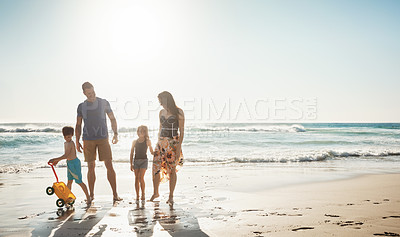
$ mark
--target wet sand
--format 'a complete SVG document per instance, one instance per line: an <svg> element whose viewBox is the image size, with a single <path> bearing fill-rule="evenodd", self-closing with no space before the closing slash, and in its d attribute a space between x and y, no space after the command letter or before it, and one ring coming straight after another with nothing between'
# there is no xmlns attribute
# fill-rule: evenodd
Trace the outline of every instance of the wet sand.
<svg viewBox="0 0 400 237"><path fill-rule="evenodd" d="M175 204L173 209L165 203L168 196L168 184L162 184L160 188L161 197L154 202L134 202L133 175L123 163L116 166L119 195L125 199L113 206L111 191L106 178L104 167L97 167L96 198L92 206L87 209L83 201L84 194L77 185L73 184L73 191L78 198L73 210L66 211L59 217L56 213L55 196L46 196L44 189L55 181L50 169L41 169L23 174L1 174L0 179L1 220L0 236L163 236L322 236L393 236L400 233L400 174L378 174L353 177L349 175L338 181L335 173L320 176L316 174L304 179L306 171L299 175L298 168L286 175L281 170L274 172L265 172L266 167L236 167L187 165L178 174L178 183L175 196ZM149 169L146 174L146 197L150 197L152 192L151 173ZM57 168L60 180L65 181L65 168ZM333 177L334 181L325 177ZM82 173L86 173L85 166Z"/></svg>

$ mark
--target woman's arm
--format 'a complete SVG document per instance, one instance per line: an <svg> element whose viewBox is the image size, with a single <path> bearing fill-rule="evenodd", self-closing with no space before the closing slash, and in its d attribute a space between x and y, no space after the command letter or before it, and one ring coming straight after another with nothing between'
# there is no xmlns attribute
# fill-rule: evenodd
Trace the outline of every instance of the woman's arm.
<svg viewBox="0 0 400 237"><path fill-rule="evenodd" d="M132 172L133 170L133 158L135 147L136 141L135 139L132 143L132 145L130 155L130 168Z"/></svg>
<svg viewBox="0 0 400 237"><path fill-rule="evenodd" d="M159 115L159 123L160 121L158 136L158 140L160 138L161 130L162 127L161 122L161 115L163 110L160 110Z"/></svg>
<svg viewBox="0 0 400 237"><path fill-rule="evenodd" d="M179 142L176 148L176 152L178 158L179 157L181 152L181 148L184 136L184 124L185 120L183 110L179 109L179 113L178 117L179 121L179 138L178 142Z"/></svg>
<svg viewBox="0 0 400 237"><path fill-rule="evenodd" d="M178 115L179 121L179 144L182 144L184 136L184 127L185 119L183 110L179 109L180 114Z"/></svg>

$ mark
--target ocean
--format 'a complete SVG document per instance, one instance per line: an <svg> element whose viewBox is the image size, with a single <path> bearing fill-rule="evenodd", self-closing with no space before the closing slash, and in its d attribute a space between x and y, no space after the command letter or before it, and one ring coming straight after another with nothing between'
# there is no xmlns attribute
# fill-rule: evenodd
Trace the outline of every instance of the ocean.
<svg viewBox="0 0 400 237"><path fill-rule="evenodd" d="M190 124L186 126L183 147L183 151L186 164L201 165L250 166L261 165L271 167L302 167L305 163L309 166L341 170L345 169L351 172L371 173L382 172L400 172L400 123L394 123L241 123L209 123L207 124ZM0 127L0 173L5 174L29 172L35 169L48 168L47 161L51 158L58 157L63 154L63 137L60 129L66 124L54 123L2 123ZM112 146L114 163L129 163L129 156L132 142L136 137L136 128L130 127L119 127L119 143ZM158 127L150 127L149 131L153 146L156 144ZM78 157L83 161L83 154L78 153Z"/></svg>

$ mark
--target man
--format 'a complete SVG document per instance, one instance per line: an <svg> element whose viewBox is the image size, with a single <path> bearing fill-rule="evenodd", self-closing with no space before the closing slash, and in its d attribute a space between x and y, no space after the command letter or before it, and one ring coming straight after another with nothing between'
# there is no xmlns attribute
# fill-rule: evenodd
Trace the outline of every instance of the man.
<svg viewBox="0 0 400 237"><path fill-rule="evenodd" d="M117 123L108 101L104 99L97 97L96 96L93 85L86 81L82 86L83 92L87 99L83 103L79 104L77 111L76 136L76 147L79 153L83 149L84 156L88 166L88 172L87 176L88 180L90 197L93 201L94 197L94 186L96 178L95 173L95 167L96 153L98 152L99 156L99 160L104 162L107 170L107 177L113 192L113 202L123 200L117 195L116 184L116 176L112 162L112 154L110 145L108 139L108 130L107 128L106 113L111 122L111 126L114 133L112 143L117 144L118 140ZM80 142L82 120L84 121L83 136L83 148Z"/></svg>

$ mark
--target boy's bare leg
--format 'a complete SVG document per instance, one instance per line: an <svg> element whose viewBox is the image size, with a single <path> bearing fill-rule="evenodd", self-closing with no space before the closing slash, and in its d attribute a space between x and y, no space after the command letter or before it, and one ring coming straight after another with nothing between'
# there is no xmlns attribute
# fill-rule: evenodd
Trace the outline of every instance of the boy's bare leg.
<svg viewBox="0 0 400 237"><path fill-rule="evenodd" d="M88 190L86 185L83 183L83 182L79 184L81 187L86 196L86 203L89 204L90 204L92 200L90 196L89 195Z"/></svg>
<svg viewBox="0 0 400 237"><path fill-rule="evenodd" d="M87 176L89 188L89 191L91 200L95 199L94 198L94 187L96 178L95 173L95 161L91 161L89 162L88 163L88 171Z"/></svg>
<svg viewBox="0 0 400 237"><path fill-rule="evenodd" d="M70 188L68 189L72 191L72 186L73 180L68 180L67 185L67 187Z"/></svg>
<svg viewBox="0 0 400 237"><path fill-rule="evenodd" d="M152 197L151 196L150 201L152 201L156 198L159 197L159 189L160 179L160 175L159 173L153 176L153 185L154 189Z"/></svg>
<svg viewBox="0 0 400 237"><path fill-rule="evenodd" d="M116 201L121 201L122 199L118 196L116 188L116 175L112 164L112 160L105 160L104 163L106 167L107 171L107 177L112 189L113 195L113 200Z"/></svg>

